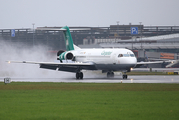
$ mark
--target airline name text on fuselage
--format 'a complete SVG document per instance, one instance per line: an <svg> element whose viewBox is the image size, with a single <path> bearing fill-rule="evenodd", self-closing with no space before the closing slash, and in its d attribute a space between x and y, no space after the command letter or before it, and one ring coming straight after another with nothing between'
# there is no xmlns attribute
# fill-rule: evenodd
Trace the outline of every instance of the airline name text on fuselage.
<svg viewBox="0 0 179 120"><path fill-rule="evenodd" d="M106 51L108 52L104 51L100 54L103 55L111 55L112 52L110 51Z"/></svg>

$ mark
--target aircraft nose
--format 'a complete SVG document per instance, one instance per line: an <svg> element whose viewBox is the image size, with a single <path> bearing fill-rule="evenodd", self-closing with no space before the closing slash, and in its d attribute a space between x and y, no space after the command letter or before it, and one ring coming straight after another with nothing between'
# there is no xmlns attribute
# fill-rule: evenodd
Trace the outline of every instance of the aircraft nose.
<svg viewBox="0 0 179 120"><path fill-rule="evenodd" d="M131 60L131 64L137 65L135 64L137 64L137 60L136 57L133 57Z"/></svg>
<svg viewBox="0 0 179 120"><path fill-rule="evenodd" d="M133 61L136 65L137 61L136 56L135 58L134 56Z"/></svg>

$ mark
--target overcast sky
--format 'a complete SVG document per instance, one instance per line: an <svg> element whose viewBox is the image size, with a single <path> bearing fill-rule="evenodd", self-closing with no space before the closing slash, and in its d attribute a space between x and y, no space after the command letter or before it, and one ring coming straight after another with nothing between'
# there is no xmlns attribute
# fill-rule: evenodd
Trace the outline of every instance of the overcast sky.
<svg viewBox="0 0 179 120"><path fill-rule="evenodd" d="M130 24L128 23L137 24L140 22L145 25L179 25L179 0L0 0L0 29L9 28L32 28L32 23L35 23L35 27L52 26L79 26L108 27L111 25L117 24L117 21L119 21L119 24Z"/></svg>

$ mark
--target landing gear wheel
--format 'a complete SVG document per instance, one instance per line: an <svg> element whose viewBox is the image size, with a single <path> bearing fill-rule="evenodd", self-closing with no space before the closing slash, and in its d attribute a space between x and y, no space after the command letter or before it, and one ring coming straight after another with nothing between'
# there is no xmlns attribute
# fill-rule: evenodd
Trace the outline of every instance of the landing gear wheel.
<svg viewBox="0 0 179 120"><path fill-rule="evenodd" d="M83 79L83 73L82 72L78 73L80 74L80 77L78 78Z"/></svg>
<svg viewBox="0 0 179 120"><path fill-rule="evenodd" d="M110 78L110 72L107 72L107 78Z"/></svg>
<svg viewBox="0 0 179 120"><path fill-rule="evenodd" d="M80 76L78 71L76 74L76 79L79 79L79 75Z"/></svg>
<svg viewBox="0 0 179 120"><path fill-rule="evenodd" d="M81 72L77 72L76 75L76 79L83 79L83 73Z"/></svg>
<svg viewBox="0 0 179 120"><path fill-rule="evenodd" d="M125 75L127 74L123 75L123 79L127 79L127 75Z"/></svg>
<svg viewBox="0 0 179 120"><path fill-rule="evenodd" d="M111 72L111 77L114 78L114 72Z"/></svg>
<svg viewBox="0 0 179 120"><path fill-rule="evenodd" d="M107 78L113 78L114 76L114 72L107 72Z"/></svg>

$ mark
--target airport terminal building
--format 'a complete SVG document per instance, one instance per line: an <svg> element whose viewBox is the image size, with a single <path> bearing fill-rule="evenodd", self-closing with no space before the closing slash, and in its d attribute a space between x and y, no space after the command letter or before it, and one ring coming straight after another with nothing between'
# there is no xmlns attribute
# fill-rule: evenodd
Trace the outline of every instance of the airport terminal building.
<svg viewBox="0 0 179 120"><path fill-rule="evenodd" d="M133 50L137 57L142 60L150 58L155 59L179 59L179 26L154 26L134 25L131 24L127 25L111 25L108 27L71 27L69 26L74 43L75 44L83 48L127 48ZM16 29L0 29L0 41L4 41L10 44L15 45L22 47L29 47L37 45L43 45L47 47L47 51L52 51L65 50L65 46L64 37L61 31L58 30L62 27L38 27L35 29L28 28ZM4 44L0 44L0 46L2 45Z"/></svg>

